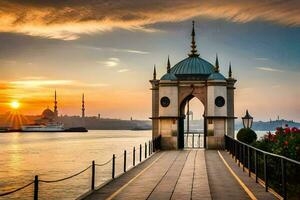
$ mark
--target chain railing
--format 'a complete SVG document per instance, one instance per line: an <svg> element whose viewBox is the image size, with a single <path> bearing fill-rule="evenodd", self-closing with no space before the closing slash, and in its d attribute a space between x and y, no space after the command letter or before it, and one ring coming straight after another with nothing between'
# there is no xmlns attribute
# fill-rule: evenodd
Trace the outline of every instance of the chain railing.
<svg viewBox="0 0 300 200"><path fill-rule="evenodd" d="M225 136L225 148L232 156L238 164L243 170L248 172L249 178L253 174L257 183L260 182L265 186L265 190L268 191L270 188L285 199L298 199L300 195L300 183L299 179L300 175L300 162L295 160L290 159L286 157L275 154L261 150L252 146L239 141L228 136Z"/></svg>
<svg viewBox="0 0 300 200"><path fill-rule="evenodd" d="M118 158L123 159L123 171L117 175L125 174L127 170L134 167L145 160L160 149L161 136L159 136L149 141L144 144L145 145L140 144L139 149L139 159L136 158L137 150L135 146L134 146L132 151L124 150L124 153L117 155L113 154L112 158L107 161L103 163L98 164L93 161L91 165L80 171L67 177L55 180L47 180L39 179L38 175L35 176L33 181L30 182L23 186L13 190L2 193L0 193L0 197L8 196L12 194L22 190L34 184L33 197L34 200L39 200L39 183L47 183L49 184L64 181L75 177L85 172L89 169L92 170L90 191L95 190L96 176L95 177L96 171L96 167L102 167L107 166L111 162L112 171L112 175L111 180L116 178L116 159ZM132 167L128 162L128 154L132 154L133 159L132 160Z"/></svg>

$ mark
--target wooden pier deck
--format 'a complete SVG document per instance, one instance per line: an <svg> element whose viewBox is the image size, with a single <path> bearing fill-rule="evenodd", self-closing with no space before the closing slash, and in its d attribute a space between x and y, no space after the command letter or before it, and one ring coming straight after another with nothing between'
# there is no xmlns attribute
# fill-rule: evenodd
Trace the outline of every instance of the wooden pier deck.
<svg viewBox="0 0 300 200"><path fill-rule="evenodd" d="M253 179L248 177L237 165L227 152L221 151L197 149L192 150L170 151L163 151L156 154L136 167L99 189L94 191L83 199L90 200L102 199L141 200L147 199L158 200L172 199L176 200L195 199L220 199L224 200L247 199L262 199L266 200L273 199L277 199L273 194L266 192L262 186L256 183Z"/></svg>

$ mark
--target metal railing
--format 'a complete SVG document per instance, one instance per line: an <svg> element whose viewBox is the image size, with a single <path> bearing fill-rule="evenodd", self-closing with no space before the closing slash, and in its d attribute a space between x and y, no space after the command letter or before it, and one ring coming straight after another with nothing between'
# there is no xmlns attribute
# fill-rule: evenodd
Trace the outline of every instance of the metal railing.
<svg viewBox="0 0 300 200"><path fill-rule="evenodd" d="M240 167L242 165L243 172L247 170L249 177L254 174L256 182L263 182L266 192L270 188L274 190L277 194L281 195L285 199L298 199L300 195L300 162L295 160L290 159L286 157L264 151L242 142L225 135L225 148L232 156Z"/></svg>
<svg viewBox="0 0 300 200"><path fill-rule="evenodd" d="M91 182L90 191L96 190L95 189L96 176L95 178L96 171L96 167L102 167L107 165L112 162L112 175L110 180L115 179L116 175L116 159L119 158L123 157L123 172L119 174L121 174L125 173L129 168L128 169L127 158L128 153L132 153L132 167L135 167L137 163L136 160L136 147L133 147L133 148L132 152L126 150L124 150L124 153L120 154L117 157L114 153L112 157L112 158L105 162L100 164L95 163L95 161L92 161L91 165L90 165L81 171L67 177L55 180L47 180L39 179L39 177L37 174L34 178L34 180L21 187L17 188L13 190L2 193L0 193L0 197L2 197L7 196L22 190L34 184L33 194L33 198L34 200L38 200L39 198L39 183L54 183L64 181L70 179L79 175L83 173L89 169L91 169ZM161 135L145 143L143 148L142 144L140 144L139 149L139 163L145 160L149 157L154 153L161 149L160 143L161 139ZM144 160L143 159L144 156Z"/></svg>
<svg viewBox="0 0 300 200"><path fill-rule="evenodd" d="M202 132L191 132L187 133L187 131L184 135L184 142L185 148L204 148L204 133Z"/></svg>

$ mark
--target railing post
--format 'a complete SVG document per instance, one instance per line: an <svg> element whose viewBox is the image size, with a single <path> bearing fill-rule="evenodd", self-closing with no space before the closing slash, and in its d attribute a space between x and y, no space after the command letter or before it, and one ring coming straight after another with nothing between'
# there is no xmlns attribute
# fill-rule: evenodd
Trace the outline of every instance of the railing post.
<svg viewBox="0 0 300 200"><path fill-rule="evenodd" d="M242 147L243 155L243 159L242 157L243 161L242 159L243 165L243 170L244 172L245 162L245 145L242 145L243 149Z"/></svg>
<svg viewBox="0 0 300 200"><path fill-rule="evenodd" d="M235 148L234 152L235 158L235 162L237 162L237 143L238 142L234 141L234 148Z"/></svg>
<svg viewBox="0 0 300 200"><path fill-rule="evenodd" d="M147 143L145 141L145 160L147 157Z"/></svg>
<svg viewBox="0 0 300 200"><path fill-rule="evenodd" d="M254 153L255 157L255 178L257 184L258 182L258 166L257 165L258 163L257 150L255 150L255 155Z"/></svg>
<svg viewBox="0 0 300 200"><path fill-rule="evenodd" d="M126 172L126 150L124 150L124 170L122 171Z"/></svg>
<svg viewBox="0 0 300 200"><path fill-rule="evenodd" d="M152 155L151 154L151 144L149 140L149 144L148 142L149 146L148 149L149 147L148 152L148 156Z"/></svg>
<svg viewBox="0 0 300 200"><path fill-rule="evenodd" d="M286 164L284 159L282 158L281 157L281 162L282 178L282 195L284 199L285 200L287 199L286 188Z"/></svg>
<svg viewBox="0 0 300 200"><path fill-rule="evenodd" d="M268 170L267 163L267 156L268 155L264 154L264 172L265 186L265 190L267 193L268 189L268 177L267 168Z"/></svg>
<svg viewBox="0 0 300 200"><path fill-rule="evenodd" d="M92 180L91 185L91 190L94 190L95 188L95 161L92 161L92 178L91 182Z"/></svg>
<svg viewBox="0 0 300 200"><path fill-rule="evenodd" d="M240 143L236 143L238 144L238 165L240 168L240 151L241 153Z"/></svg>
<svg viewBox="0 0 300 200"><path fill-rule="evenodd" d="M136 150L134 146L133 151L133 166L135 166L135 158Z"/></svg>
<svg viewBox="0 0 300 200"><path fill-rule="evenodd" d="M141 159L139 159L141 163L142 159L142 145L140 143L140 154L139 158Z"/></svg>
<svg viewBox="0 0 300 200"><path fill-rule="evenodd" d="M194 132L192 135L192 148L194 148Z"/></svg>
<svg viewBox="0 0 300 200"><path fill-rule="evenodd" d="M36 175L34 181L34 200L38 200L38 194L39 186L39 182L38 175Z"/></svg>
<svg viewBox="0 0 300 200"><path fill-rule="evenodd" d="M115 154L113 154L112 163L112 179L116 178L115 177Z"/></svg>
<svg viewBox="0 0 300 200"><path fill-rule="evenodd" d="M248 152L248 165L249 177L251 177L251 158L250 153L251 153L249 145L247 148Z"/></svg>

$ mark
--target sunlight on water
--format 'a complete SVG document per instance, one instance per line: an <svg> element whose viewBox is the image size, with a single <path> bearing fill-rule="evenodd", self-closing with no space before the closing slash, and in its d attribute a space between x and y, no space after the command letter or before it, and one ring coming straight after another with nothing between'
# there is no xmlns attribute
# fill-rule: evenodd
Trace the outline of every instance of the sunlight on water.
<svg viewBox="0 0 300 200"><path fill-rule="evenodd" d="M151 138L151 131L114 131L94 130L87 133L1 133L0 136L0 181L0 193L6 192L24 185L32 181L35 175L39 175L39 179L46 180L53 180L62 178L69 176L82 170L89 166L94 159L97 164L103 163L112 158L112 154L117 154L116 167L116 174L123 172L123 152L126 148L128 157L127 166L132 166L132 150L135 145L137 149L136 156L138 153L138 148L139 144L143 144L143 151L145 142L148 142ZM91 181L91 168L80 175L68 180L56 183L40 183L40 192L39 190L40 199L73 199L77 197L90 189ZM111 161L103 167L96 167L96 186L111 178ZM0 199L32 199L33 191L33 184L27 188L11 195Z"/></svg>

